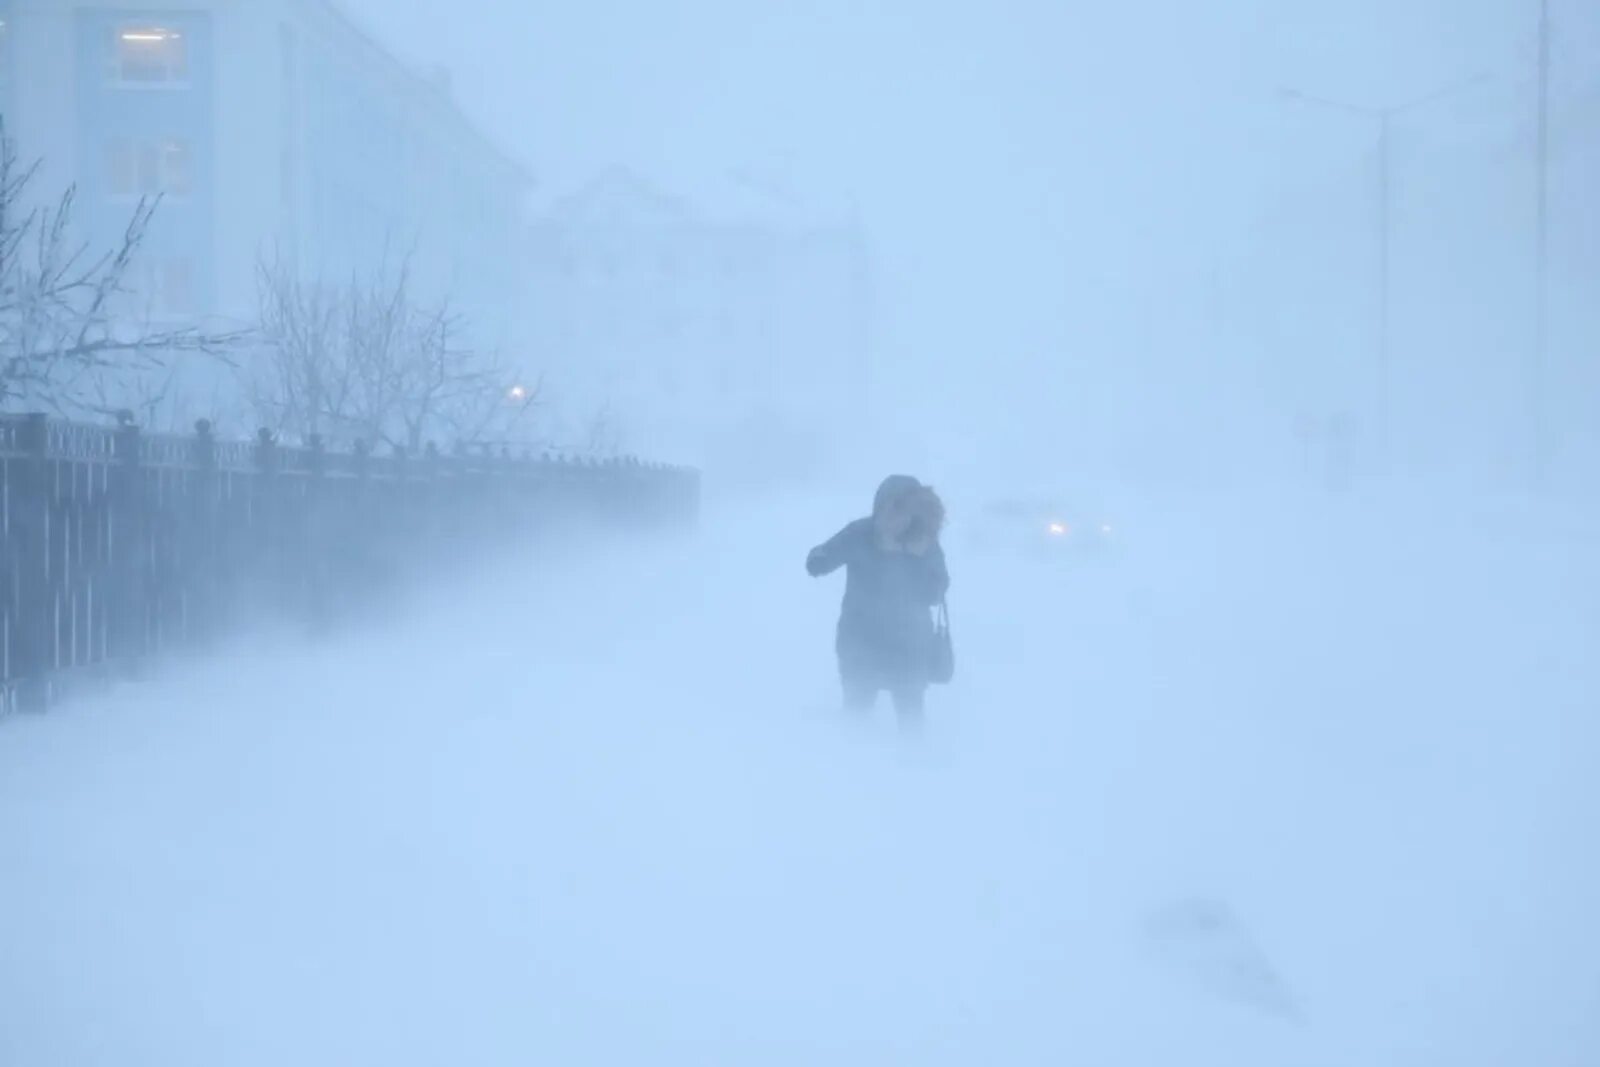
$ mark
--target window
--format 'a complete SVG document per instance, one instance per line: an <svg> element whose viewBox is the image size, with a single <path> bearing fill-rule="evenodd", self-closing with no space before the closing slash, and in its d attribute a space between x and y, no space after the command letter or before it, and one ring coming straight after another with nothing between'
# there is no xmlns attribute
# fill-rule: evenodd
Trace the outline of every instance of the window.
<svg viewBox="0 0 1600 1067"><path fill-rule="evenodd" d="M187 39L180 31L152 26L125 26L114 33L111 80L120 84L134 86L183 85L189 78Z"/></svg>
<svg viewBox="0 0 1600 1067"><path fill-rule="evenodd" d="M146 140L118 139L110 144L108 163L108 188L112 196L143 196L159 194L186 196L192 191L192 158L187 142L176 139Z"/></svg>
<svg viewBox="0 0 1600 1067"><path fill-rule="evenodd" d="M6 98L9 87L10 73L9 31L8 20L4 12L4 5L0 2L0 111L3 111L7 102Z"/></svg>

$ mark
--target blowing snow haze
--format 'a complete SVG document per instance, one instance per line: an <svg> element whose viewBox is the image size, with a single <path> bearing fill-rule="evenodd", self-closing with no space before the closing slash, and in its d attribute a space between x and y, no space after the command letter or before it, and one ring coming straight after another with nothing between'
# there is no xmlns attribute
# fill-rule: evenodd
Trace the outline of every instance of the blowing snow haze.
<svg viewBox="0 0 1600 1067"><path fill-rule="evenodd" d="M0 0L0 497L0 1067L340 1064L1101 1064L1134 1067L1591 1067L1600 1062L1600 789L1600 508L1600 9L1582 0L804 2L174 0L149 10L104 0Z"/></svg>
<svg viewBox="0 0 1600 1067"><path fill-rule="evenodd" d="M1374 421L1377 123L1285 101L1283 88L1372 108L1409 101L1484 73L1492 80L1395 120L1393 333L1406 352L1393 366L1417 456L1433 465L1507 463L1526 439L1527 389L1523 352L1532 323L1534 137L1537 13L1524 4L1380 3L1077 4L600 3L582 5L375 5L362 13L406 55L448 66L459 98L530 162L542 187L564 190L619 161L714 212L717 176L738 168L765 175L815 203L859 213L873 251L873 370L891 384L900 434L980 441L1009 456L1043 436L1080 452L1220 452L1220 466L1257 465L1283 432L1287 411ZM1556 271L1567 279L1556 302L1573 330L1594 329L1581 293L1594 268L1594 205L1582 196L1584 168L1592 166L1594 19L1582 4L1555 5L1552 80L1556 109ZM987 414L1005 407L1010 435Z"/></svg>

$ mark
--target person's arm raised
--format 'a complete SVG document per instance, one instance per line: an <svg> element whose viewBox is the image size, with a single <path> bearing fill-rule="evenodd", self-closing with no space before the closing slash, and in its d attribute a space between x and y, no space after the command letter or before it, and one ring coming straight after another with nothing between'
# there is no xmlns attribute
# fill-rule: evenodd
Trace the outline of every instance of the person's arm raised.
<svg viewBox="0 0 1600 1067"><path fill-rule="evenodd" d="M811 550L806 561L807 572L814 577L825 576L848 564L853 556L860 540L859 523L852 523L824 543Z"/></svg>

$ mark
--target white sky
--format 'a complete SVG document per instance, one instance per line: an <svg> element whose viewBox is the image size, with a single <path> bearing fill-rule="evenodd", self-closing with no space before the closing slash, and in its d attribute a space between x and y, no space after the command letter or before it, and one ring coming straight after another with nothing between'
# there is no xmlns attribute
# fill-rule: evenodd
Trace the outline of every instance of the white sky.
<svg viewBox="0 0 1600 1067"><path fill-rule="evenodd" d="M1408 96L1473 69L1507 70L1530 52L1532 22L1520 27L1508 4L1471 0L1361 0L1339 3L1242 0L1229 5L1147 0L1112 5L1016 0L978 4L897 0L751 4L732 0L543 2L346 0L346 5L406 57L449 66L465 108L549 182L564 186L616 160L668 179L742 165L785 171L826 197L854 197L872 225L893 286L918 313L896 323L900 343L991 333L993 313L981 296L1005 288L1009 313L1027 316L1027 333L1048 337L1055 330L1048 299L1089 251L1102 264L1122 253L1136 263L1172 230L1201 231L1196 215L1226 227L1255 187L1272 179L1273 138L1285 135L1273 89L1289 80L1315 91L1377 101ZM1345 132L1314 122L1305 139L1353 148ZM960 287L975 300L925 300Z"/></svg>
<svg viewBox="0 0 1600 1067"><path fill-rule="evenodd" d="M1397 344L1414 353L1416 418L1455 418L1458 436L1495 423L1499 451L1516 447L1521 406L1507 404L1530 329L1531 183L1524 174L1538 6L1505 0L1136 0L1108 5L1042 0L749 3L730 0L531 2L504 0L343 0L351 11L410 62L448 66L463 106L553 188L564 189L619 161L692 196L707 177L734 166L777 174L828 203L856 203L873 236L878 266L879 363L912 425L1032 438L1057 426L1063 398L1076 399L1075 419L1164 424L1163 406L1192 409L1195 392L1222 380L1196 352L1216 292L1229 302L1231 351L1285 353L1284 366L1237 366L1207 408L1211 422L1250 389L1275 391L1262 409L1285 423L1296 404L1330 409L1368 404L1373 310L1372 125L1283 101L1280 86L1374 105L1406 100L1482 71L1494 81L1398 124ZM1557 90L1592 82L1600 47L1600 18L1580 0L1555 0ZM1468 260L1500 266L1474 288L1436 284ZM1473 399L1440 407L1427 398L1453 389ZM1433 150L1461 141L1474 146L1448 160Z"/></svg>

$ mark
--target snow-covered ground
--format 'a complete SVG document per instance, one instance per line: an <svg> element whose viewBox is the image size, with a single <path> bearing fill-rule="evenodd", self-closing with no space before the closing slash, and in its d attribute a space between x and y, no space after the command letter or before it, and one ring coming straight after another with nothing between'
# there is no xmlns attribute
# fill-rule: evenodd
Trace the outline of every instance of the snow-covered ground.
<svg viewBox="0 0 1600 1067"><path fill-rule="evenodd" d="M1448 507L1401 495L1347 501L1171 498L1129 508L1125 554L1105 564L1056 566L963 554L959 531L979 498L951 494L959 684L935 694L926 735L902 740L888 718L850 724L835 713L829 640L839 586L803 577L803 551L849 517L849 508L811 501L712 511L696 540L604 546L582 561L503 560L467 588L429 593L412 615L316 649L257 646L38 718L0 722L0 1063L8 1067L377 1064L1086 1064L1148 1067L1591 1066L1600 1061L1600 790L1594 771L1600 752L1600 539L1569 514L1509 500Z"/></svg>

